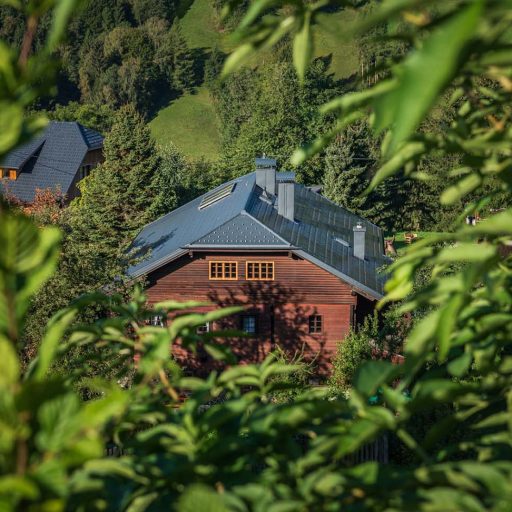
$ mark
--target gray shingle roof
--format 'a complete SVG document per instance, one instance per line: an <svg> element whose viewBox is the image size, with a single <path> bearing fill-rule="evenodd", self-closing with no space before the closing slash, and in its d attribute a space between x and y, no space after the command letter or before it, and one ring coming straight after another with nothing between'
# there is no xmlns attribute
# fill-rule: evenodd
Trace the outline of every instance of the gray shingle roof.
<svg viewBox="0 0 512 512"><path fill-rule="evenodd" d="M5 191L22 201L29 202L33 201L37 189L60 189L62 193L67 194L82 162L88 151L101 148L103 144L103 137L96 131L86 128L75 122L50 122L41 136L17 148L9 153L0 164L0 167L22 169L16 181L0 180L0 191ZM28 161L33 155L36 161Z"/></svg>
<svg viewBox="0 0 512 512"><path fill-rule="evenodd" d="M288 249L311 261L351 284L357 289L376 298L382 297L385 278L376 270L388 261L383 254L383 236L379 227L335 204L304 186L295 183L295 222L278 215L274 198L269 198L255 183L255 172L234 180L236 187L231 195L203 210L198 209L202 196L144 227L134 242L134 247L143 251L152 249L148 256L127 271L130 276L135 277L148 273L194 248L217 248ZM353 227L359 223L366 227L366 259L362 260L353 256ZM278 180L286 175L278 173Z"/></svg>

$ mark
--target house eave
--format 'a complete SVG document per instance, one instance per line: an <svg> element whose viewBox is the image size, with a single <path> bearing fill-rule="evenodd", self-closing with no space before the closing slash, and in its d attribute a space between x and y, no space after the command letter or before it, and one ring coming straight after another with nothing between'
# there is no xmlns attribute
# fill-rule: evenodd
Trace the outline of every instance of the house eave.
<svg viewBox="0 0 512 512"><path fill-rule="evenodd" d="M138 269L133 272L129 273L129 275L132 280L148 274L181 257L189 252L189 249L180 249L168 255Z"/></svg>
<svg viewBox="0 0 512 512"><path fill-rule="evenodd" d="M211 245L197 245L191 244L185 247L189 250L220 250L241 251L245 251L249 250L254 251L267 251L272 250L283 251L281 250L287 251L294 250L295 247L288 245L226 245L219 244Z"/></svg>
<svg viewBox="0 0 512 512"><path fill-rule="evenodd" d="M366 286L324 262L304 251L299 249L292 252L302 258L314 264L323 269L354 287L355 291L368 298L375 300L381 300L384 296L384 295Z"/></svg>

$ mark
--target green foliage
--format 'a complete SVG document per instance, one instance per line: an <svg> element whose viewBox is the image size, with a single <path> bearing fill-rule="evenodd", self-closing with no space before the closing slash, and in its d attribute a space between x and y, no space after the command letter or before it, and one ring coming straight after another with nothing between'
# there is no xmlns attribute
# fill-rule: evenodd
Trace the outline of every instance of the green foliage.
<svg viewBox="0 0 512 512"><path fill-rule="evenodd" d="M182 91L186 91L192 89L195 84L194 59L181 32L180 24L176 21L170 31L169 36L169 41L172 51L172 82L175 88Z"/></svg>
<svg viewBox="0 0 512 512"><path fill-rule="evenodd" d="M298 143L307 141L323 126L329 125L332 119L320 116L317 107L341 91L340 86L328 73L328 63L321 59L315 61L302 87L294 75L292 66L289 62L289 48L284 44L273 58L269 58L263 65L254 70L245 69L220 83L212 84L215 103L223 131L223 163L235 175L245 174L254 168L254 158L263 154L271 155L276 158L284 169L289 169L291 156ZM300 181L310 184L319 182L323 173L323 162L321 158L317 158L297 169Z"/></svg>
<svg viewBox="0 0 512 512"><path fill-rule="evenodd" d="M401 468L394 479L382 474L365 482L361 500L361 507L386 509L386 502L399 509L444 509L448 498L455 509L501 509L511 499L504 487L480 493L493 474L503 485L510 480L510 438L505 422L511 413L507 398L511 384L507 367L511 323L510 281L510 253L501 247L511 239L512 214L508 207L473 228L460 227L453 233L437 235L416 244L392 265L385 301L404 300L402 312L423 308L428 312L408 336L402 368L375 362L364 364L357 373L351 401L360 412L351 428L358 431L372 428L378 417L392 429L408 449L413 451L421 462L417 468ZM451 6L433 1L426 11L414 12L414 1L385 3L366 19L363 29L391 20L390 37L411 41L406 54L391 68L384 69L376 84L368 89L343 96L327 104L322 110L339 115L339 129L370 110L372 127L383 135L381 168L372 179L370 191L400 172L414 178L425 178L419 171L422 158L432 156L460 160L460 166L444 177L442 202L449 205L468 198L466 212L473 212L503 192L510 198L510 135L505 125L508 114L510 64L508 17L510 6L499 2L459 2ZM274 39L267 32L270 22L258 16L266 7L266 2L254 2L254 9L241 24L240 37L252 50L276 43ZM417 131L429 112L448 87L456 110L450 125L441 130L431 124L423 131ZM325 4L302 5L288 5L288 26L292 31L303 25L306 10L319 8ZM422 414L447 405L445 419L430 425L426 433L414 428ZM334 132L295 154L297 164L332 140ZM380 386L387 406L370 409L365 400ZM414 273L427 268L429 273L423 285L414 287ZM230 62L232 66L242 62L244 53L241 49ZM460 437L455 441L447 436L456 428ZM492 86L482 86L483 77L491 78ZM271 27L278 27L283 18L274 18ZM480 195L477 201L470 200L470 194ZM371 489L379 488L374 500ZM400 496L391 489L401 487ZM352 445L344 440L343 449ZM407 389L411 398L403 397ZM276 2L280 6L292 3Z"/></svg>
<svg viewBox="0 0 512 512"><path fill-rule="evenodd" d="M66 105L57 105L53 111L47 112L49 118L58 121L75 121L80 123L84 126L98 131L104 135L111 130L114 119L114 112L112 108L105 104L98 105L88 104L83 104L76 102L71 102Z"/></svg>
<svg viewBox="0 0 512 512"><path fill-rule="evenodd" d="M166 19L170 21L173 19L178 2L175 0L131 0L134 15L138 23L142 25L143 23L151 18L157 18Z"/></svg>
<svg viewBox="0 0 512 512"><path fill-rule="evenodd" d="M90 261L90 265L84 265L92 270L96 276L101 276L101 284L107 284L123 275L125 267L130 263L126 259L126 252L136 232L144 225L153 219L160 211L162 201L159 197L157 187L157 173L159 166L159 158L148 128L139 114L132 107L128 106L118 110L111 132L106 136L104 143L105 162L97 167L91 174L79 184L81 196L74 201L70 207L71 244L71 251L77 253L74 261L83 268L85 261Z"/></svg>
<svg viewBox="0 0 512 512"><path fill-rule="evenodd" d="M352 330L343 340L337 343L336 353L332 361L332 372L329 379L329 387L336 393L348 393L351 389L354 376L358 368L366 361L374 358L381 357L378 339L379 334L378 317L375 315L366 317L363 325L356 330Z"/></svg>
<svg viewBox="0 0 512 512"><path fill-rule="evenodd" d="M202 338L196 334L197 326L236 311L185 314L199 304L162 303L147 309L144 296L137 291L126 305L120 297L97 295L80 298L49 322L36 360L22 375L17 350L30 299L54 268L57 250L55 230L38 229L25 219L1 211L0 300L0 505L6 510L186 510L194 507L215 510L425 510L508 510L511 501L512 451L510 432L512 375L511 352L512 329L511 266L512 211L508 207L478 224L417 242L392 265L386 301L401 300L400 312L426 311L407 337L404 365L370 360L356 370L349 399L328 399L327 389L308 390L283 403L271 399L281 388L283 377L299 370L269 357L259 365L235 366L227 351L216 350L211 338L226 336L217 332ZM372 88L349 94L325 107L340 116L339 128L361 114L360 109L371 109L373 126L391 128L384 136L382 166L373 179L374 186L401 171L414 178L420 160L431 153L460 157L460 165L453 173L458 185L446 181L445 203L475 194L488 201L511 192L510 130L506 129L512 92L510 88L509 7L508 2L438 2L441 14L431 11L415 17L416 1L386 2L366 22L371 25L403 15L412 45L407 55ZM2 81L15 85L0 97L8 108L0 152L11 148L31 126L22 116L25 102L12 92L23 86L33 95L40 91L27 77L46 75L36 66L21 74L11 55L0 53ZM251 50L272 45L274 37L305 26L303 18L326 4L295 1L284 12L291 28L278 16L261 18L269 2L256 0L241 27L249 30ZM180 338L183 347L193 349L200 340L232 366L203 380L178 375L169 349ZM375 462L348 464L363 446L386 433L392 433L401 444L409 464L384 467ZM446 131L414 131L439 94L450 85L458 111ZM95 303L110 312L92 324L73 325L77 313ZM137 164L147 148L144 131L126 121L138 136L126 161ZM90 364L109 363L113 379L83 380ZM74 349L89 347L71 370L60 377L54 371ZM420 95L412 71L422 67L420 77L428 76L428 94ZM104 457L104 446L112 440L124 451L117 459ZM166 327L154 327L146 323L154 315L174 317ZM117 157L128 138L121 134L107 149ZM80 381L89 400L82 403L71 385ZM393 123L405 117L413 95L416 103L402 126ZM380 406L367 403L379 389L383 398ZM481 207L482 200L468 204L467 213ZM482 86L482 74L493 81L493 88ZM417 271L425 272L424 281L414 284ZM136 204L146 209L144 196ZM176 408L185 391L188 398ZM430 417L424 429L417 424ZM488 187L491 178L500 188ZM315 148L333 139L327 136ZM271 5L287 6L284 0Z"/></svg>

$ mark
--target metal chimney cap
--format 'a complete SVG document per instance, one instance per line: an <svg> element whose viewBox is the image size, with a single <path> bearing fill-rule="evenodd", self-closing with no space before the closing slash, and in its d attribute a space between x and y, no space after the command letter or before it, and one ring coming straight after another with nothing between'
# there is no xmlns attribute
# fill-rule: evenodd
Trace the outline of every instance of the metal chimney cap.
<svg viewBox="0 0 512 512"><path fill-rule="evenodd" d="M277 161L276 159L268 158L264 156L264 157L255 159L256 168L259 169L276 168L277 166Z"/></svg>

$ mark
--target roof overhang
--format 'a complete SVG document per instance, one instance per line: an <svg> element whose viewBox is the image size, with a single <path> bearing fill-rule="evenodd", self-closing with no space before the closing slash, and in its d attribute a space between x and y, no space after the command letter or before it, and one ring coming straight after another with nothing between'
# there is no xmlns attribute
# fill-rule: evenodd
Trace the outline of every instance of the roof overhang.
<svg viewBox="0 0 512 512"><path fill-rule="evenodd" d="M331 266L326 264L325 263L304 251L299 249L291 251L298 256L312 263L344 281L353 286L354 290L364 296L372 300L381 300L384 295L362 284Z"/></svg>
<svg viewBox="0 0 512 512"><path fill-rule="evenodd" d="M190 250L199 250L203 251L210 250L225 250L242 252L251 251L266 251L264 252L273 251L290 251L295 249L295 247L288 245L258 245L254 246L246 245L248 246L240 245L235 246L231 245L197 245L191 244L185 247Z"/></svg>
<svg viewBox="0 0 512 512"><path fill-rule="evenodd" d="M295 247L287 246L239 246L235 247L231 246L215 245L194 245L192 244L174 252L173 253L150 264L142 267L129 275L132 279L136 279L144 275L151 273L193 251L217 251L228 250L232 252L242 252L253 251L257 252L286 251L293 253L301 258L310 262L344 281L352 286L356 292L371 300L381 300L384 295L363 285L352 278L312 256L306 252Z"/></svg>
<svg viewBox="0 0 512 512"><path fill-rule="evenodd" d="M133 279L136 279L140 277L148 274L157 270L163 266L189 253L189 249L180 249L170 254L138 269L132 272L128 271L129 276Z"/></svg>

